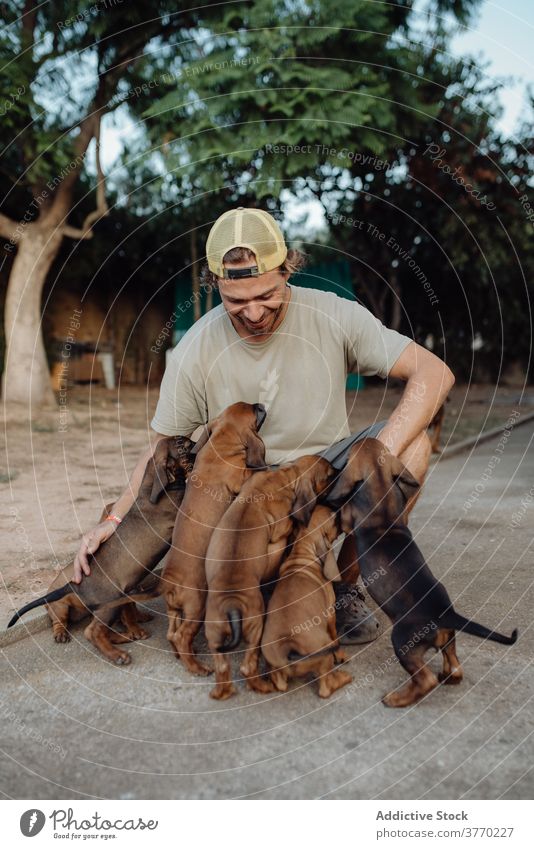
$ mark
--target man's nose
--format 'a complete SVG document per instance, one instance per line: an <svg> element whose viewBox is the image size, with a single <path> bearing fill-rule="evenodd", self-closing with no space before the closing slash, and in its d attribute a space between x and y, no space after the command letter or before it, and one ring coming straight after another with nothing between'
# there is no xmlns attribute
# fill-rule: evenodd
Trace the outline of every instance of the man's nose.
<svg viewBox="0 0 534 849"><path fill-rule="evenodd" d="M258 322L262 319L264 312L264 308L261 304L248 304L243 310L243 314L246 319L251 322Z"/></svg>

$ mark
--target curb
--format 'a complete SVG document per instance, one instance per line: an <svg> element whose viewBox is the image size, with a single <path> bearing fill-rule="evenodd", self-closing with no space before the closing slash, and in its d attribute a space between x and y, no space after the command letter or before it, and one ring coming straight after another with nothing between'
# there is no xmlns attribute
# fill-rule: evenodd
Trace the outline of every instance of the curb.
<svg viewBox="0 0 534 849"><path fill-rule="evenodd" d="M501 435L506 426L508 419L502 424L476 435L467 438L444 449L439 455L435 455L433 462L437 462L467 451L497 436ZM534 410L514 420L512 426L512 430L524 424L534 421Z"/></svg>
<svg viewBox="0 0 534 849"><path fill-rule="evenodd" d="M33 634L41 632L51 625L47 614L39 613L29 617L22 622L18 623L8 630L4 628L0 633L0 649L11 645Z"/></svg>

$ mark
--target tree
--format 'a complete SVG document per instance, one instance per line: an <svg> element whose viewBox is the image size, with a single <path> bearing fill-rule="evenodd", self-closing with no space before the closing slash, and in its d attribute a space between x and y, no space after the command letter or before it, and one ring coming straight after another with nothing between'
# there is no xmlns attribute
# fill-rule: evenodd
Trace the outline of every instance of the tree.
<svg viewBox="0 0 534 849"><path fill-rule="evenodd" d="M124 5L114 0L88 7L79 0L60 0L43 5L34 0L16 0L4 14L7 24L0 38L0 56L4 61L9 94L3 123L12 137L2 154L2 170L15 180L0 212L0 232L14 256L4 311L8 352L3 378L4 399L34 406L53 399L40 329L41 293L47 275L64 239L90 240L108 211L104 177L99 158L103 121L114 110L149 118L138 145L147 153L137 175L135 165L128 163L128 179L140 212L145 194L149 211L160 207L155 186L167 190L169 206L181 205L181 220L191 220L190 233L198 233L198 218L205 222L228 203L264 204L274 211L279 210L281 189L288 186L301 197L318 196L332 213L345 193L359 192L366 167L355 156L391 159L439 112L442 89L426 83L421 74L429 49L411 39L411 0L389 4L327 0L251 0L238 4L196 3L193 12L165 1ZM82 220L73 201L81 173L91 174L85 163L94 149L94 208ZM479 0L434 0L428 8L465 22ZM189 248L193 257L198 248L196 236L190 236Z"/></svg>
<svg viewBox="0 0 534 849"><path fill-rule="evenodd" d="M165 52L178 53L178 63L187 59L189 42L193 57L197 55L188 33L198 25L203 4L196 4L197 11L189 11L181 4L162 2L129 4L127 10L116 0L90 6L77 0L56 0L42 5L35 0L18 0L7 7L2 3L4 25L0 39L0 54L8 92L4 105L4 128L11 136L2 153L2 173L11 175L14 185L3 202L0 217L0 234L6 241L6 251L16 253L9 278L5 308L6 359L3 377L3 402L21 402L28 408L54 401L40 327L42 290L49 270L64 239L91 240L96 223L108 213L104 176L100 163L100 138L103 118L118 107L128 111L139 90L156 88L160 81L153 74L162 63ZM90 146L94 147L95 171L95 208L81 221L70 221L77 216L73 206L74 188L86 167Z"/></svg>
<svg viewBox="0 0 534 849"><path fill-rule="evenodd" d="M465 24L478 3L447 0L428 4L434 13L424 30L412 30L411 4L339 3L333 0L292 4L269 0L224 8L220 23L199 38L205 55L189 66L183 88L168 93L145 109L152 140L166 136L168 174L181 194L195 173L196 191L217 197L222 193L243 206L261 203L277 213L282 189L290 190L296 200L316 199L322 203L330 226L330 243L351 259L357 293L386 324L412 332L420 342L432 333L440 350L464 377L470 375L475 357L471 345L477 333L484 342L475 360L496 376L502 363L503 347L519 333L515 348L526 363L530 343L528 281L513 251L528 263L528 222L518 199L517 185L527 185L529 139L527 129L518 143L502 139L495 128L496 83L489 83L474 61L452 60L448 54L456 19ZM432 157L432 145L447 148L443 169Z"/></svg>
<svg viewBox="0 0 534 849"><path fill-rule="evenodd" d="M498 378L505 363L518 360L528 372L532 343L531 312L533 255L527 217L520 199L524 195L532 165L532 132L527 123L516 140L505 139L496 128L496 94L501 84L488 80L482 68L472 61L438 59L430 54L423 77L445 83L436 120L422 125L412 144L398 148L393 167L359 175L339 197L330 220L330 241L351 256L356 292L385 323L413 334L422 343L431 334L438 353L445 357L460 378ZM363 228L350 222L363 222Z"/></svg>
<svg viewBox="0 0 534 849"><path fill-rule="evenodd" d="M221 6L221 19L197 37L203 56L189 65L181 89L172 88L144 111L153 142L164 137L168 148L167 166L180 182L185 168L188 174L202 168L202 185L207 192L232 191L238 196L276 205L282 188L335 178L351 167L351 158L360 152L382 157L413 135L422 122L435 115L441 91L424 84L419 69L429 49L410 37L411 2L369 3L362 0L342 5L336 0L310 0L297 4L286 0L251 0L245 4ZM431 5L437 12L452 11L463 20L480 0L439 0Z"/></svg>

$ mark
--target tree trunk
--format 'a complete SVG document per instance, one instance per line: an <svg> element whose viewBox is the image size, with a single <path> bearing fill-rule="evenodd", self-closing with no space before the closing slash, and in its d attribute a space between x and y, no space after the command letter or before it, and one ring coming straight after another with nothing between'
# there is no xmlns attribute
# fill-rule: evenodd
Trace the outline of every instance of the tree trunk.
<svg viewBox="0 0 534 849"><path fill-rule="evenodd" d="M41 300L43 288L48 273L61 245L63 234L58 227L45 227L37 223L27 223L19 242L8 284L5 306L6 357L2 382L4 403L23 403L29 412L41 406L56 405L55 397L51 386L50 375L45 353L41 319Z"/></svg>

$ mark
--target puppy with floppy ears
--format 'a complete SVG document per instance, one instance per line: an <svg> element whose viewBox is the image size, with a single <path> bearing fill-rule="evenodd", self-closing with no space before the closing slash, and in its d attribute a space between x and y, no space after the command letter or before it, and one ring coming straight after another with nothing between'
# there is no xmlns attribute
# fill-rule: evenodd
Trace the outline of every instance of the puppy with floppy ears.
<svg viewBox="0 0 534 849"><path fill-rule="evenodd" d="M270 668L269 676L278 691L287 691L289 678L313 676L318 680L319 696L325 698L352 681L351 675L341 670L334 670L334 662L339 663L345 660L345 652L340 649L336 631L335 596L331 582L325 573L338 571L332 547L340 532L335 512L323 505L317 505L308 524L299 530L290 554L281 566L277 583L269 604L262 640L262 652Z"/></svg>
<svg viewBox="0 0 534 849"><path fill-rule="evenodd" d="M274 578L292 535L295 524L307 524L319 495L326 491L334 472L329 463L316 455L306 455L293 463L273 470L259 471L245 484L238 498L225 514L211 539L206 558L206 575L209 589L205 628L209 646L214 658L216 685L209 695L216 699L227 699L236 691L230 679L230 665L227 652L238 647L242 633L248 647L240 669L249 688L262 693L273 691L273 684L259 676L260 645L263 627L264 605L260 584Z"/></svg>
<svg viewBox="0 0 534 849"><path fill-rule="evenodd" d="M206 426L204 433L195 446L196 456L194 471L189 480L186 493L177 518L172 539L172 546L161 579L161 588L165 597L169 622L167 637L177 657L192 674L208 675L212 671L199 661L193 650L193 641L204 620L207 591L205 568L205 557L212 534L223 516L256 467L265 467L265 447L258 433L266 417L264 405L239 402L228 407Z"/></svg>
<svg viewBox="0 0 534 849"><path fill-rule="evenodd" d="M128 653L115 648L115 644L149 636L137 623L151 617L134 611L129 596L157 565L168 550L177 513L185 491L186 478L193 469L192 441L185 437L169 437L158 441L153 457L148 461L136 500L112 536L102 544L91 558L91 574L84 578L81 584L71 584L72 566L59 572L46 595L30 603L15 614L8 626L13 625L25 612L45 603L53 625L54 638L58 643L69 640L68 624L93 614L93 619L85 631L85 636L110 660L119 664L127 664L132 659ZM128 631L124 634L118 634L109 628L117 615L121 615ZM141 599L154 596L141 594Z"/></svg>
<svg viewBox="0 0 534 849"><path fill-rule="evenodd" d="M383 703L390 707L405 707L422 698L441 682L447 684L459 684L464 677L455 646L455 630L461 630L473 635L509 645L517 640L517 629L508 638L464 617L455 611L446 589L432 574L405 523L406 500L417 490L419 484L397 458L378 440L367 438L354 445L345 468L326 499L331 508L340 510L340 527L346 533L354 532L361 573L370 595L382 608L393 623L391 639L398 660L411 676L409 682L400 689L384 696ZM429 647L442 651L443 669L438 677L425 663L424 656Z"/></svg>

